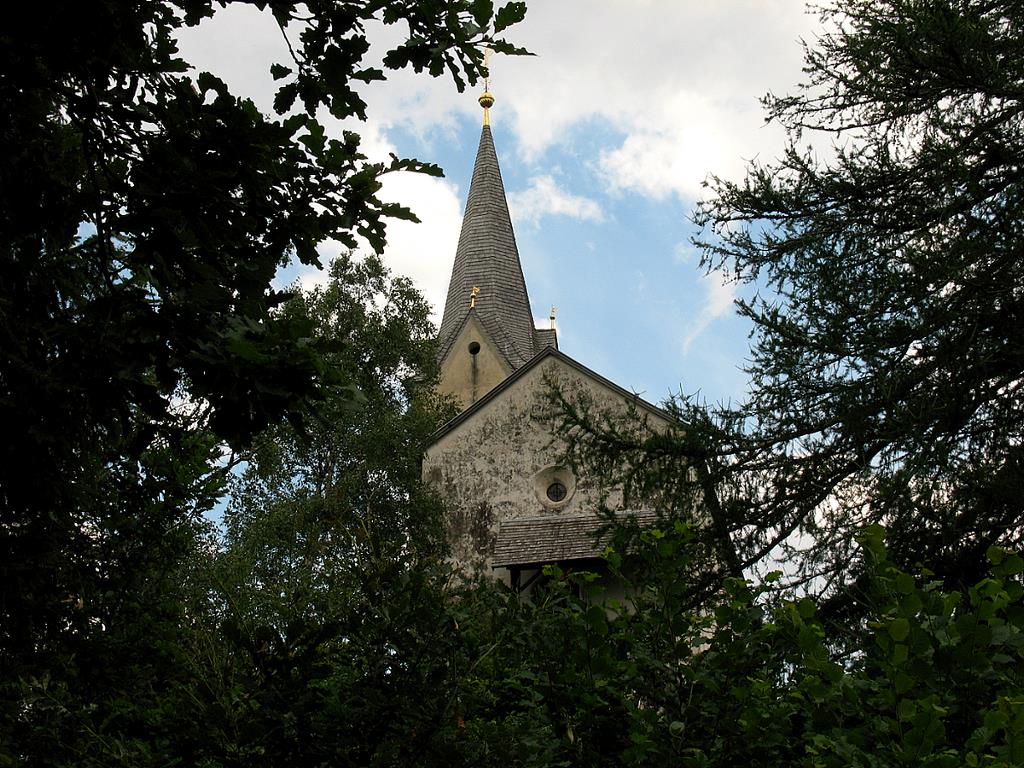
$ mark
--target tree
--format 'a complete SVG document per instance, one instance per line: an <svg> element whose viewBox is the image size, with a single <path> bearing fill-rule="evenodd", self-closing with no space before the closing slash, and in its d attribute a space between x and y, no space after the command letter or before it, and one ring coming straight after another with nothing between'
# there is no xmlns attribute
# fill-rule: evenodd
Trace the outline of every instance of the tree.
<svg viewBox="0 0 1024 768"><path fill-rule="evenodd" d="M328 364L310 329L279 311L286 294L270 287L277 268L293 259L315 264L318 245L331 238L353 247L359 237L381 249L388 217L411 217L409 210L377 200L380 174L401 169L440 173L437 168L395 158L390 164L369 163L354 132L330 139L316 116L320 108L339 118L364 116L364 105L355 88L384 78L384 70L405 67L452 76L460 88L483 73L481 45L525 14L525 6L515 1L496 11L488 1L263 2L288 40L293 61L276 65L278 117L264 116L209 72L192 77L175 49L174 31L212 14L221 3L199 0L130 3L24 5L17 23L0 34L0 423L4 424L0 481L0 744L25 743L13 734L41 709L26 706L23 688L49 677L74 688L81 704L113 680L109 638L139 634L151 589L171 581L195 544L194 523L222 491L223 473L213 466L224 443L238 448L284 416L299 425L334 388L353 385ZM406 25L406 38L389 52L372 53L365 29L375 23ZM142 643L131 652L143 667L151 657ZM511 45L493 39L491 47L513 53ZM92 676L78 676L95 661Z"/></svg>
<svg viewBox="0 0 1024 768"><path fill-rule="evenodd" d="M680 573L692 568L693 530L679 522L643 530L631 551L644 575L625 604L592 602L597 574L567 573L549 566L546 585L525 596L483 585L448 596L444 616L455 621L416 660L415 668L438 685L417 708L405 709L392 729L426 736L402 756L404 765L478 765L489 762L534 766L906 766L1017 765L1024 757L1024 615L1023 559L993 547L985 578L962 592L943 590L935 580L902 571L889 561L882 528L862 530L857 551L862 563L863 629L841 639L849 655L835 656L836 624L819 616L817 603L729 577L713 610L692 610ZM625 564L624 554L613 550L606 556L613 570ZM412 711L422 716L414 728L403 727ZM386 685L370 688L386 698ZM415 647L407 638L395 648Z"/></svg>
<svg viewBox="0 0 1024 768"><path fill-rule="evenodd" d="M312 338L328 350L324 360L357 390L337 387L312 420L297 428L285 423L267 429L256 441L243 471L232 479L230 501L225 514L226 534L223 565L240 571L231 600L234 611L252 620L279 626L298 616L329 618L332 604L344 602L352 587L382 563L413 563L436 557L442 549L439 509L430 492L421 484L420 461L429 437L453 409L433 392L437 374L435 329L429 318L430 307L407 279L390 277L377 257L354 262L348 255L333 262L327 285L298 293L281 307L285 317L313 327Z"/></svg>
<svg viewBox="0 0 1024 768"><path fill-rule="evenodd" d="M814 538L806 566L842 572L856 528L875 520L889 527L892 557L904 565L923 563L955 587L973 584L985 567L985 551L994 544L1019 548L1024 530L1022 451L1024 362L1024 235L1019 224L1024 207L1024 66L1015 52L1024 16L1015 2L897 3L858 2L824 9L832 30L805 53L810 81L794 96L767 99L768 114L790 130L790 144L778 164L753 168L742 186L715 182L717 198L704 205L698 218L723 236L707 248L705 264L734 270L740 281L764 277L772 293L739 306L755 325L752 399L741 414L757 424L745 441L739 465L765 477L770 485L749 521ZM835 131L840 137L825 160L797 146L805 131Z"/></svg>
<svg viewBox="0 0 1024 768"><path fill-rule="evenodd" d="M710 180L711 197L697 209L706 268L722 270L759 291L737 307L753 323L749 399L736 407L707 407L691 397L675 402L681 426L674 438L624 447L645 454L644 463L682 486L680 509L697 501L708 511L707 537L731 536L744 568L779 557L820 590L851 584L855 532L864 525L883 522L889 529L891 557L905 568L921 562L953 588L965 588L980 578L989 546L1020 547L1024 533L1024 398L1024 173L1024 65L1018 51L1024 15L1016 2L859 1L824 6L825 33L805 46L807 81L791 96L765 98L768 117L787 128L788 144L778 161L752 164L744 181Z"/></svg>
<svg viewBox="0 0 1024 768"><path fill-rule="evenodd" d="M840 638L834 621L820 618L814 599L773 594L770 584L754 586L740 579L727 579L714 610L683 610L674 581L692 543L687 525L648 531L637 553L659 577L652 589L638 590L635 609L612 617L605 632L600 626L601 612L584 614L590 627L587 648L600 643L605 635L619 647L613 667L595 676L594 694L609 697L626 690L627 739L618 745L621 765L751 766L908 766L1015 765L1024 757L1024 712L1020 656L1023 643L1021 558L993 547L985 579L961 592L944 592L936 581L900 571L889 559L882 528L867 528L858 537L857 554L862 564L863 631ZM833 649L838 639L851 653L837 658Z"/></svg>

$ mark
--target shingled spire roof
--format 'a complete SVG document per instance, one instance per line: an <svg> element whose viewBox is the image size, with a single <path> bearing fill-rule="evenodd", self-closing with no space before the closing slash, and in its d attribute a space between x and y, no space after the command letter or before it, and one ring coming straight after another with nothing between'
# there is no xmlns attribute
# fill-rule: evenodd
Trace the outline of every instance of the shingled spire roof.
<svg viewBox="0 0 1024 768"><path fill-rule="evenodd" d="M528 295L511 222L490 126L484 122L439 335L439 346L442 359L446 356L471 312L476 318L514 371L553 341L535 331ZM473 288L479 289L471 309L470 295Z"/></svg>

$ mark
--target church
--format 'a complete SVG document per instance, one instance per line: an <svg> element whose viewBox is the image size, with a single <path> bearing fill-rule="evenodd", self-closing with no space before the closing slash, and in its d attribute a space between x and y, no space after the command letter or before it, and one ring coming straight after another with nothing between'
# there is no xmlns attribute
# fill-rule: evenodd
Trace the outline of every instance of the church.
<svg viewBox="0 0 1024 768"><path fill-rule="evenodd" d="M625 507L623 493L566 462L567 445L556 427L550 395L554 388L565 397L614 418L631 418L654 430L670 421L670 416L559 350L553 309L548 328L535 326L490 126L491 93L486 92L478 99L483 109L483 125L438 338L440 365L439 391L457 401L460 412L433 435L423 460L423 479L441 495L447 509L446 532L452 557L460 569L488 574L519 590L526 590L548 564L599 571L602 543L595 534L606 522L598 513L602 508L645 521L655 517L651 509Z"/></svg>

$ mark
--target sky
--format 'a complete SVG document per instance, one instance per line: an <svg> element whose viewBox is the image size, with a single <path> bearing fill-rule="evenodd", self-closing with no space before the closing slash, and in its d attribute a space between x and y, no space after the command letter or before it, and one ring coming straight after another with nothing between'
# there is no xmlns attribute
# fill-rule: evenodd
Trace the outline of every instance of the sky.
<svg viewBox="0 0 1024 768"><path fill-rule="evenodd" d="M494 55L491 60L491 123L534 316L546 328L551 307L556 305L560 350L656 404L674 392L699 393L712 402L741 400L747 389L748 323L734 313L733 298L751 292L699 267L700 253L689 241L700 232L689 220L695 205L708 191L701 185L712 175L739 181L749 160L768 161L782 153L782 129L765 123L760 96L792 92L801 78L801 40L813 41L819 20L793 0L533 0L525 21L509 30L506 37L536 54L529 57ZM368 120L343 127L358 131L371 158L386 158L388 152L441 165L445 178L406 174L388 176L382 196L410 207L422 222L390 224L385 260L395 272L409 276L432 303L439 323L481 129L480 88L459 94L452 82L402 71L364 89ZM269 16L250 7L230 7L179 37L181 53L199 71L210 70L269 114L274 90L269 64L288 58L281 35ZM369 30L374 47L366 58L380 60L397 30L383 27ZM279 282L313 285L324 275L293 267L279 275ZM328 259L339 247L328 243L321 252ZM342 125L325 119L325 126L340 132Z"/></svg>

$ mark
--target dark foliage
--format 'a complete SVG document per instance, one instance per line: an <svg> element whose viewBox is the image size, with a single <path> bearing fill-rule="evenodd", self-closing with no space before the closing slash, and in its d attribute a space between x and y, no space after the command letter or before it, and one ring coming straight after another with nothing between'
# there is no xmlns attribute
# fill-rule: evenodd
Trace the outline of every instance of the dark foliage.
<svg viewBox="0 0 1024 768"><path fill-rule="evenodd" d="M265 116L210 73L191 73L173 44L176 29L198 23L223 4L205 0L111 2L22 5L0 34L0 418L4 436L0 463L0 757L47 754L33 739L64 746L49 758L76 762L75 737L44 716L103 697L106 685L128 697L170 685L157 626L176 636L181 594L174 582L181 563L196 551L197 520L223 490L223 471L213 467L223 444L239 448L284 417L299 426L341 388L353 393L359 383L334 365L310 323L278 310L286 295L270 287L277 269L292 259L314 264L318 246L328 238L353 246L361 238L380 250L388 217L412 218L410 211L376 199L380 174L399 169L441 172L413 161L367 163L354 132L330 139L314 115L323 106L336 117L364 116L357 87L384 78L384 70L405 67L453 76L459 88L481 75L483 42L526 12L519 2L495 11L490 2L262 2L289 39L293 60L276 66L279 117ZM365 28L378 23L404 25L406 36L392 51L370 52ZM100 709L89 720L98 744L120 715ZM26 687L53 693L58 705L26 704Z"/></svg>

